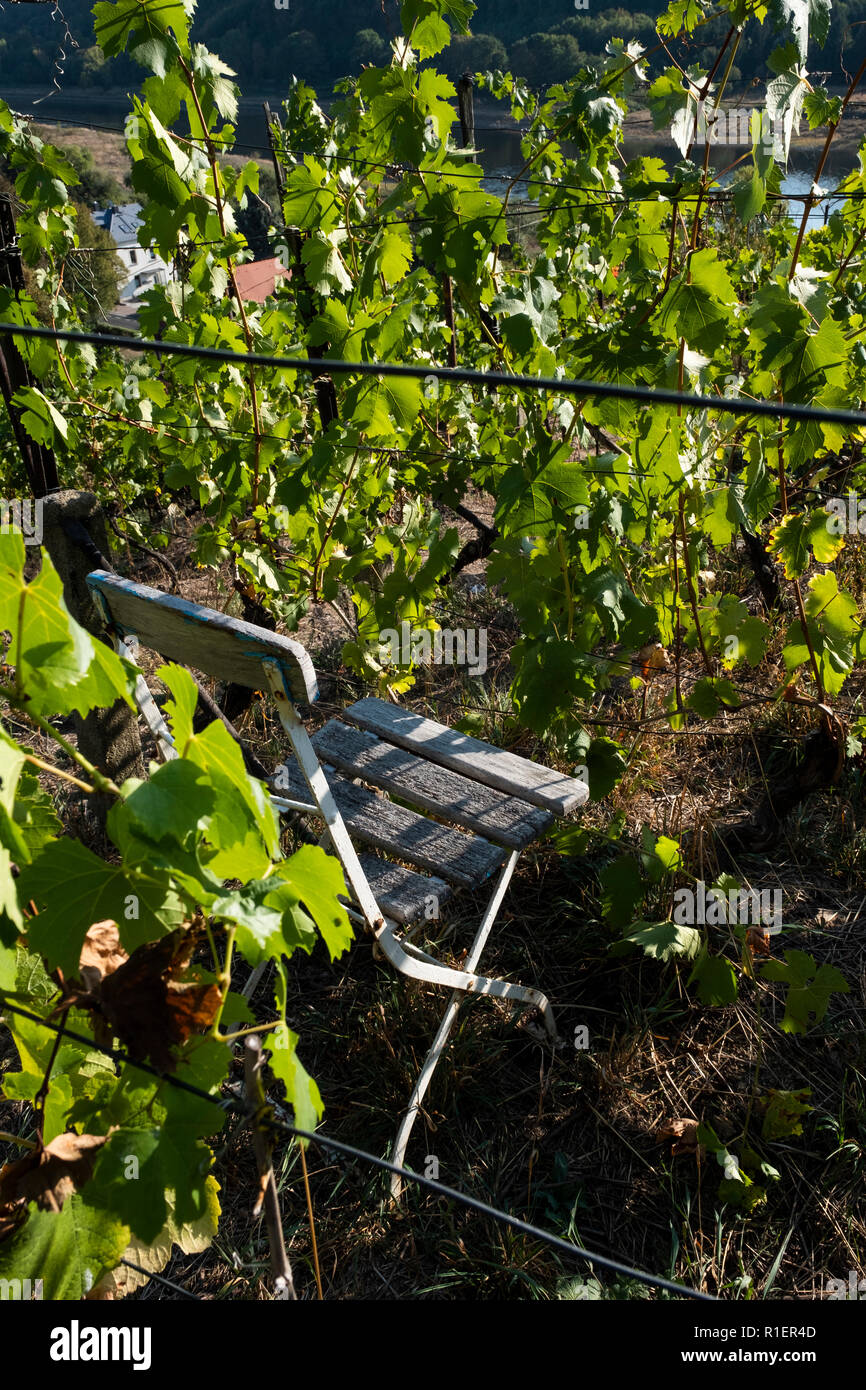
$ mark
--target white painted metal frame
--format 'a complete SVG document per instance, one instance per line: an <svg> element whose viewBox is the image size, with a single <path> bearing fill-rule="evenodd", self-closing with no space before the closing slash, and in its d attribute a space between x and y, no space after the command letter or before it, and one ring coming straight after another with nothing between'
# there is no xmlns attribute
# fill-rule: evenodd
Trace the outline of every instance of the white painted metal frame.
<svg viewBox="0 0 866 1390"><path fill-rule="evenodd" d="M364 920L386 958L401 973L424 982L452 988L452 995L434 1042L424 1062L396 1136L390 1161L403 1168L409 1137L459 1011L462 993L486 995L530 1005L540 1010L551 1041L557 1037L550 1001L538 990L475 973L519 859L519 851L512 851L502 868L466 961L465 971L444 966L428 953L397 937L398 925L381 914L305 727L292 703L279 662L266 659L263 663L268 684L302 772L325 823L336 854L341 863ZM398 1201L403 1191L402 1179L395 1173L391 1183L392 1197Z"/></svg>
<svg viewBox="0 0 866 1390"><path fill-rule="evenodd" d="M413 1089L392 1149L391 1161L402 1169L409 1139L437 1065L443 1055L464 994L485 995L539 1008L550 1040L556 1040L555 1019L548 999L539 990L475 973L521 854L514 849L502 867L462 971L444 965L409 941L398 938L399 925L383 915L377 903L304 724L296 710L280 661L266 656L262 662L265 679L314 803L310 804L274 795L270 798L277 812L293 811L320 815L326 824L326 836L342 866L359 912L349 908L349 916L368 927L384 957L401 973L417 980L453 990L449 1003ZM179 757L171 732L142 676L138 676L135 698L165 760ZM139 640L128 634L124 640L112 633L116 651L137 666L134 653ZM267 966L266 962L253 970L243 992L249 999ZM403 1178L394 1173L391 1183L392 1198L399 1201L403 1188ZM101 593L95 595L111 628L111 616Z"/></svg>

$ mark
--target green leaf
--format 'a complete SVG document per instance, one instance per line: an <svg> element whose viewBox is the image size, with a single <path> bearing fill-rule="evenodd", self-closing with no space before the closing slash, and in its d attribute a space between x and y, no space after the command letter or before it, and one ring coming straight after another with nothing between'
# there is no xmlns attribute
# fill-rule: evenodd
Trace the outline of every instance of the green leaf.
<svg viewBox="0 0 866 1390"><path fill-rule="evenodd" d="M738 182L734 187L734 202L737 213L741 221L746 224L761 213L766 203L766 185L755 168L751 177L748 181Z"/></svg>
<svg viewBox="0 0 866 1390"><path fill-rule="evenodd" d="M701 945L701 932L692 927L680 926L669 921L653 923L639 923L611 948L611 954L618 955L634 947L641 947L647 956L666 962L679 957L690 959L697 955Z"/></svg>
<svg viewBox="0 0 866 1390"><path fill-rule="evenodd" d="M667 10L659 19L657 26L659 33L675 38L682 30L688 33L695 29L706 16L709 6L709 0L671 0Z"/></svg>
<svg viewBox="0 0 866 1390"><path fill-rule="evenodd" d="M345 240L347 235L344 228L336 228L327 235L317 230L304 243L301 255L307 281L316 293L327 296L334 290L345 292L352 289L352 281L339 250L340 244Z"/></svg>
<svg viewBox="0 0 866 1390"><path fill-rule="evenodd" d="M82 1195L77 1193L67 1198L59 1212L40 1211L34 1202L29 1204L27 1216L22 1226L0 1245L0 1297L6 1297L7 1281L28 1279L33 1283L41 1281L43 1299L57 1301L78 1301L85 1297L104 1274L116 1266L129 1242L129 1230L116 1217L89 1204Z"/></svg>
<svg viewBox="0 0 866 1390"><path fill-rule="evenodd" d="M384 232L379 262L380 271L389 285L396 284L404 277L412 262L413 252L411 241L406 233L395 228L386 228Z"/></svg>
<svg viewBox="0 0 866 1390"><path fill-rule="evenodd" d="M189 57L188 22L194 12L196 0L121 0L115 4L100 0L93 8L96 40L108 58L118 55L129 45L132 54L151 67L161 76L165 73L166 60L171 56L172 48L166 36L173 32L183 57Z"/></svg>
<svg viewBox="0 0 866 1390"><path fill-rule="evenodd" d="M779 1026L784 1032L805 1033L811 1025L812 1021L816 1024L822 1021L827 1011L831 993L850 993L850 987L839 970L826 963L818 967L812 956L796 949L785 950L785 962L773 960L765 963L761 969L761 976L767 980L788 984L784 1016Z"/></svg>
<svg viewBox="0 0 866 1390"><path fill-rule="evenodd" d="M207 825L217 799L202 769L185 758L177 758L152 769L148 781L141 783L126 783L121 790L125 795L124 810L130 826L157 841L169 836L182 845Z"/></svg>
<svg viewBox="0 0 866 1390"><path fill-rule="evenodd" d="M829 33L832 0L770 0L770 9L777 27L787 26L792 32L801 60L805 63L807 56L810 38L823 46Z"/></svg>
<svg viewBox="0 0 866 1390"><path fill-rule="evenodd" d="M15 939L24 926L24 919L19 902L16 882L12 876L11 867L14 861L20 868L30 861L30 851L14 816L17 789L24 762L24 754L2 728L0 728L0 940L5 937L3 963L1 967L0 988L13 989L16 976ZM4 917L11 928L3 929Z"/></svg>
<svg viewBox="0 0 866 1390"><path fill-rule="evenodd" d="M247 773L240 748L222 723L214 722L201 733L189 737L185 745L185 757L202 770L214 799L207 829L207 838L217 852L207 866L212 873L225 878L249 879L264 876L279 853L279 829L276 816L265 786Z"/></svg>
<svg viewBox="0 0 866 1390"><path fill-rule="evenodd" d="M279 1026L270 1033L267 1044L271 1054L271 1067L274 1073L285 1084L287 1097L293 1108L297 1127L312 1132L325 1111L316 1082L310 1077L297 1055L298 1036L289 1029L285 1021L287 998L287 982L283 965L278 961L275 982L275 1002L280 1021Z"/></svg>
<svg viewBox="0 0 866 1390"><path fill-rule="evenodd" d="M838 693L854 664L854 640L859 631L856 602L851 595L839 590L835 574L828 571L814 577L810 584L805 606L808 635L825 691L831 695ZM797 619L791 624L786 635L787 641L782 654L787 669L791 672L811 659L801 621Z"/></svg>
<svg viewBox="0 0 866 1390"><path fill-rule="evenodd" d="M290 957L298 946L310 954L318 939L313 922L300 906L299 897L293 885L274 878L268 878L246 884L243 888L217 898L210 904L210 910L216 916L238 924L237 943L246 960L254 966L268 959L278 959L284 954Z"/></svg>
<svg viewBox="0 0 866 1390"><path fill-rule="evenodd" d="M193 720L198 701L198 691L194 680L188 671L174 662L157 668L156 675L171 691L173 699L166 702L166 711L178 751L183 756L189 739L193 736Z"/></svg>
<svg viewBox="0 0 866 1390"><path fill-rule="evenodd" d="M699 998L704 1005L720 1007L735 1002L738 994L737 976L732 963L720 956L711 956L704 947L695 963L687 985L697 984Z"/></svg>
<svg viewBox="0 0 866 1390"><path fill-rule="evenodd" d="M492 309L499 315L503 337L510 348L523 357L531 352L537 340L546 346L552 345L559 330L559 316L554 306L561 296L553 282L542 275L534 275L522 282L520 291L509 290L502 293L493 301Z"/></svg>
<svg viewBox="0 0 866 1390"><path fill-rule="evenodd" d="M304 845L293 854L281 871L289 880L292 890L303 904L321 934L332 960L337 958L350 948L354 935L351 921L338 898L348 896L342 869L337 859L319 847Z"/></svg>
<svg viewBox="0 0 866 1390"><path fill-rule="evenodd" d="M717 715L720 708L738 709L741 703L740 696L730 681L723 678L703 678L695 683L685 702L686 707L692 709L704 719L712 719Z"/></svg>
<svg viewBox="0 0 866 1390"><path fill-rule="evenodd" d="M765 1099L766 1106L762 1127L762 1138L770 1141L782 1138L787 1138L803 1134L802 1116L811 1112L815 1108L809 1103L812 1093L810 1088L805 1088L795 1091L771 1090Z"/></svg>
<svg viewBox="0 0 866 1390"><path fill-rule="evenodd" d="M664 332L675 338L684 338L690 346L711 355L729 336L732 325L731 307L737 300L727 271L719 261L717 250L713 248L696 252L691 256L688 269L671 284L658 310L659 323Z"/></svg>
<svg viewBox="0 0 866 1390"><path fill-rule="evenodd" d="M472 0L402 0L400 8L403 30L422 59L430 58L441 51L450 41L450 32L446 21L450 21L456 32L463 34L467 33L470 19L476 8Z"/></svg>
<svg viewBox="0 0 866 1390"><path fill-rule="evenodd" d="M41 572L27 585L23 579L23 548L20 535L0 535L0 628L11 632L9 659L16 662L16 681L27 694L29 708L40 714L68 714L75 710L85 715L94 707L110 707L120 698L134 709L132 667L123 661L108 647L94 639L71 618L64 601L62 583L48 555L43 552Z"/></svg>
<svg viewBox="0 0 866 1390"><path fill-rule="evenodd" d="M782 164L787 165L791 141L794 133L798 128L806 92L806 72L797 62L795 53L790 65L767 84L766 101L767 116L773 124L775 156Z"/></svg>
<svg viewBox="0 0 866 1390"><path fill-rule="evenodd" d="M56 436L65 442L68 435L68 428L66 420L51 401L37 387L25 387L15 393L13 401L22 412L21 423L29 435L38 442L53 448Z"/></svg>
<svg viewBox="0 0 866 1390"><path fill-rule="evenodd" d="M600 870L599 878L603 888L602 909L604 917L614 927L622 927L633 921L636 907L643 899L645 888L639 865L635 859L629 856L623 856Z"/></svg>
<svg viewBox="0 0 866 1390"><path fill-rule="evenodd" d="M40 784L35 770L25 765L21 770L13 810L13 818L20 831L21 838L26 848L23 862L27 862L35 851L62 834L63 828L54 808L53 800Z"/></svg>
<svg viewBox="0 0 866 1390"><path fill-rule="evenodd" d="M217 1233L220 1215L219 1188L214 1178L210 1176L205 1180L206 1207L201 1216L195 1220L182 1223L176 1219L177 1196L170 1188L163 1191L167 1213L165 1225L154 1237L145 1241L134 1236L124 1253L124 1259L131 1263L119 1267L103 1279L101 1288L110 1290L117 1297L129 1295L148 1283L151 1273L159 1273L168 1264L176 1249L186 1255L199 1253L208 1248Z"/></svg>
<svg viewBox="0 0 866 1390"><path fill-rule="evenodd" d="M397 433L409 430L419 415L423 401L421 384L417 379L370 377L352 387L346 394L346 410L352 417L354 425L370 438L390 437Z"/></svg>
<svg viewBox="0 0 866 1390"><path fill-rule="evenodd" d="M788 513L779 525L771 533L768 549L784 563L786 579L800 578L810 563L810 551L820 564L830 563L845 545L845 538L832 527L833 519L825 509L820 508L811 513Z"/></svg>
<svg viewBox="0 0 866 1390"><path fill-rule="evenodd" d="M716 630L720 641L722 662L725 667L730 668L743 660L756 667L762 660L770 638L769 626L760 619L749 614L746 604L727 595L723 598L716 612Z"/></svg>
<svg viewBox="0 0 866 1390"><path fill-rule="evenodd" d="M593 801L601 801L610 793L626 771L627 764L621 750L614 740L604 737L589 740L585 755L585 764L587 768L590 796Z"/></svg>
<svg viewBox="0 0 866 1390"><path fill-rule="evenodd" d="M804 100L803 108L811 130L826 125L837 125L841 115L842 105L842 98L838 96L831 98L824 87L820 87L807 94Z"/></svg>
<svg viewBox="0 0 866 1390"><path fill-rule="evenodd" d="M641 856L643 866L652 883L658 883L668 874L675 872L682 864L682 852L679 843L670 837L664 835L654 838L651 831L644 827L644 851Z"/></svg>
<svg viewBox="0 0 866 1390"><path fill-rule="evenodd" d="M167 883L127 874L122 866L106 864L78 841L64 838L50 843L37 854L18 882L22 902L33 898L40 910L28 924L28 943L44 957L51 969L60 968L66 977L77 977L82 946L89 927L97 921L115 920L124 948L131 953L142 941L156 940L177 926L177 903Z"/></svg>

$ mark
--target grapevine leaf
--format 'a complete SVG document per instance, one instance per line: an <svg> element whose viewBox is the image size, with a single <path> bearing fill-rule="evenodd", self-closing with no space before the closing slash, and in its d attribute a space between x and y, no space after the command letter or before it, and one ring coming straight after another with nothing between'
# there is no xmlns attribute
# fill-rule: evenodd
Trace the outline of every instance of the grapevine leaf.
<svg viewBox="0 0 866 1390"><path fill-rule="evenodd" d="M78 1301L86 1296L103 1275L116 1266L129 1242L129 1229L114 1216L93 1206L79 1193L66 1199L60 1211L40 1211L34 1202L29 1205L26 1220L11 1236L0 1244L0 1298L9 1297L9 1281L29 1279L32 1285L41 1280L42 1297L46 1299Z"/></svg>
<svg viewBox="0 0 866 1390"><path fill-rule="evenodd" d="M176 912L167 883L128 875L122 866L106 864L78 841L64 838L47 844L23 872L18 883L22 901L35 900L40 912L27 924L30 947L43 955L51 969L60 968L67 977L76 977L83 943L89 927L96 921L111 920L117 922L124 948L132 952L142 940L151 940L167 934L175 926Z"/></svg>
<svg viewBox="0 0 866 1390"><path fill-rule="evenodd" d="M601 870L599 876L603 891L602 910L607 921L614 927L622 927L633 921L636 907L643 899L645 888L638 863L629 855L614 861Z"/></svg>
<svg viewBox="0 0 866 1390"><path fill-rule="evenodd" d="M681 926L669 921L653 923L636 923L632 930L611 948L611 954L618 955L635 947L641 947L647 956L665 962L679 957L690 959L696 957L701 945L701 933L693 927Z"/></svg>
<svg viewBox="0 0 866 1390"><path fill-rule="evenodd" d="M808 1087L795 1091L772 1090L768 1093L762 1127L762 1137L769 1141L803 1134L802 1116L811 1112L814 1108L809 1102L812 1092Z"/></svg>
<svg viewBox="0 0 866 1390"><path fill-rule="evenodd" d="M274 1073L285 1085L287 1097L293 1108L297 1127L312 1132L325 1112L317 1084L309 1075L297 1055L298 1036L286 1025L287 981L283 963L277 962L275 984L275 1002L280 1021L278 1027L271 1031L267 1044L271 1055L271 1067Z"/></svg>
<svg viewBox="0 0 866 1390"><path fill-rule="evenodd" d="M788 984L784 1016L779 1026L784 1032L805 1033L813 1022L820 1023L826 1014L831 993L850 993L850 987L841 972L835 967L825 963L818 967L812 956L796 949L785 950L784 962L775 960L767 962L761 967L761 976L767 980Z"/></svg>
<svg viewBox="0 0 866 1390"><path fill-rule="evenodd" d="M349 949L353 939L352 924L338 899L348 895L339 861L317 846L302 846L285 865L283 872L290 874L290 886L315 922L333 961Z"/></svg>
<svg viewBox="0 0 866 1390"><path fill-rule="evenodd" d="M697 984L699 998L704 1005L720 1007L735 1002L738 990L736 973L731 963L722 956L711 956L704 948L695 963L687 985Z"/></svg>
<svg viewBox="0 0 866 1390"><path fill-rule="evenodd" d="M131 667L106 646L96 640L72 619L64 602L62 583L49 557L44 553L40 573L28 584L22 579L23 554L19 555L20 535L0 535L0 627L11 632L10 655L17 663L16 678L27 692L29 708L41 714L67 714L75 710L83 714L96 707L110 707L119 697L134 708L131 692Z"/></svg>

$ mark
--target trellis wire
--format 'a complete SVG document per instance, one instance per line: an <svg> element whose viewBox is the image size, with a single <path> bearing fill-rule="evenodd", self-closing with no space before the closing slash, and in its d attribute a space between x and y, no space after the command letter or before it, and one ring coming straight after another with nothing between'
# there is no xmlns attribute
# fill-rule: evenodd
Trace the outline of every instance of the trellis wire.
<svg viewBox="0 0 866 1390"><path fill-rule="evenodd" d="M636 401L655 406L668 405L731 414L850 425L857 428L866 428L865 412L739 397L717 397L689 394L665 388L654 388L566 378L543 377L461 368L445 368L430 364L411 365L376 362L354 362L326 359L314 362L307 358L233 351L170 341L15 324L0 321L0 334L123 348L129 351L158 353L253 366L266 366L309 373L321 377L335 374L417 379L506 388L511 391L518 387L564 395Z"/></svg>

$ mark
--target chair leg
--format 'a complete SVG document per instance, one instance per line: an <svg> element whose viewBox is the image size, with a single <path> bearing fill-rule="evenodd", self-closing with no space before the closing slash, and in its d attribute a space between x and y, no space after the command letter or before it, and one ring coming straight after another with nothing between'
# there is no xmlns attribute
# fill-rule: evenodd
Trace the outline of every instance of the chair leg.
<svg viewBox="0 0 866 1390"><path fill-rule="evenodd" d="M384 926L384 919L373 895L326 778L305 728L292 703L279 663L265 657L262 663L265 676L275 700L280 721L289 738L298 763L319 813L324 819L329 837L355 900L368 926L376 934Z"/></svg>
<svg viewBox="0 0 866 1390"><path fill-rule="evenodd" d="M410 1136L435 1070L445 1050L450 1032L458 1015L462 992L484 993L534 1004L541 1011L548 1034L552 1040L556 1040L556 1029L552 1010L547 997L532 988L506 984L503 980L483 980L487 988L458 985L453 992L434 1040L417 1079L396 1136L390 1161L402 1169ZM466 960L468 971L474 971L491 931L519 858L519 852L513 851L503 868ZM399 1174L393 1174L391 1180L391 1197L398 1202L403 1192L403 1180ZM481 986L483 978L471 975ZM405 969L406 974L416 974L415 969ZM441 972L453 975L464 972L446 972L440 967ZM444 979L435 979L435 983L445 983ZM384 947L384 932L379 939Z"/></svg>

